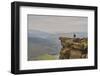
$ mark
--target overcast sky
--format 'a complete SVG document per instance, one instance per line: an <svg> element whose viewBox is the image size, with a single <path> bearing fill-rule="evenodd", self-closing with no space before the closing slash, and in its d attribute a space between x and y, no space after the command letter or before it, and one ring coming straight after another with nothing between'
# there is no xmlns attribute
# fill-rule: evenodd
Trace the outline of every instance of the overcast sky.
<svg viewBox="0 0 100 76"><path fill-rule="evenodd" d="M87 32L88 28L88 18L86 17L79 17L75 16L77 17L73 16L72 17L70 16L50 16L46 15L48 16L40 15L34 15L30 14L30 16L29 14L27 18L28 20L28 30L38 30L51 33L57 33L55 32L60 33L61 32L62 33L77 32Z"/></svg>

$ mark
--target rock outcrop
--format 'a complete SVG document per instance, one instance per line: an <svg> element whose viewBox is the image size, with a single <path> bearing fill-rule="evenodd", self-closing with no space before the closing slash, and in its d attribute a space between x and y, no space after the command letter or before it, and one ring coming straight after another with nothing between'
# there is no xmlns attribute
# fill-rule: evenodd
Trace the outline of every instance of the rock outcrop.
<svg viewBox="0 0 100 76"><path fill-rule="evenodd" d="M88 42L87 38L71 38L63 37L58 38L60 39L62 47L60 53L59 58L62 59L74 59L83 58L87 58L88 48L88 44L87 40Z"/></svg>

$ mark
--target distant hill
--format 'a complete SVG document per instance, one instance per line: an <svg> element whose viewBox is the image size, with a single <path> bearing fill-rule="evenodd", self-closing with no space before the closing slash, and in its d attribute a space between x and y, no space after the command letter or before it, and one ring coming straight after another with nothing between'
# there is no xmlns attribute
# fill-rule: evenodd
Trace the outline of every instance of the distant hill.
<svg viewBox="0 0 100 76"><path fill-rule="evenodd" d="M28 34L28 60L32 60L34 57L44 54L58 54L60 50L61 46L60 44L60 40L53 34L45 33L47 32L35 31L29 31Z"/></svg>
<svg viewBox="0 0 100 76"><path fill-rule="evenodd" d="M73 32L69 33L57 33L56 32L57 36L62 37L66 37L73 38L73 35L76 34L76 38L87 38L88 36L89 35L85 32Z"/></svg>
<svg viewBox="0 0 100 76"><path fill-rule="evenodd" d="M59 52L61 49L61 43L59 39L59 37L64 37L62 36L67 37L73 37L73 33L55 33L53 34L41 31L35 30L28 30L28 60L32 60L36 57L40 55L45 54L54 55L59 54ZM87 37L87 33L82 33L76 32L78 33L75 33L77 37L81 38L82 37Z"/></svg>

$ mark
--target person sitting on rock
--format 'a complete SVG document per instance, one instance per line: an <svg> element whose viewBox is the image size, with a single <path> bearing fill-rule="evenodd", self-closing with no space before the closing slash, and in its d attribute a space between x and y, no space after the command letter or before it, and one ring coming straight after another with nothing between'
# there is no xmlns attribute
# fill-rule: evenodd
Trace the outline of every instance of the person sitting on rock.
<svg viewBox="0 0 100 76"><path fill-rule="evenodd" d="M76 38L76 34L74 34L73 37Z"/></svg>

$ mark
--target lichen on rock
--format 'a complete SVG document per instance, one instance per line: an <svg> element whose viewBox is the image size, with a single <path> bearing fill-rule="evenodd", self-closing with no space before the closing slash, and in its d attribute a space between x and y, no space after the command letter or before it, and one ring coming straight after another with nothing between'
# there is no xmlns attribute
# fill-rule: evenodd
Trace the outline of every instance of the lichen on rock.
<svg viewBox="0 0 100 76"><path fill-rule="evenodd" d="M70 38L64 37L60 37L59 40L61 41L61 45L62 47L60 51L59 59L70 59L83 58L87 58L88 48L87 38Z"/></svg>

